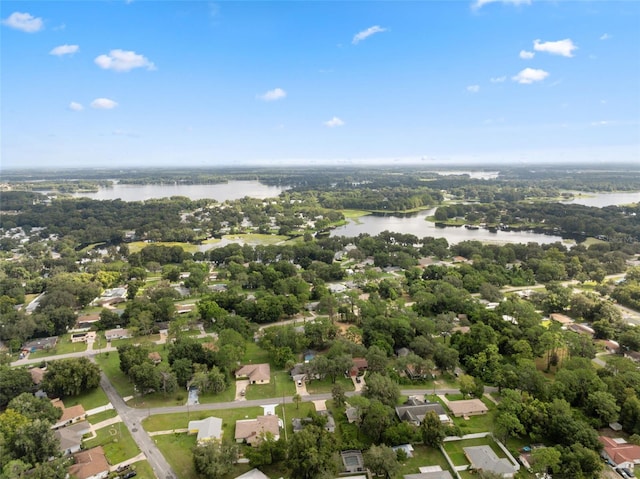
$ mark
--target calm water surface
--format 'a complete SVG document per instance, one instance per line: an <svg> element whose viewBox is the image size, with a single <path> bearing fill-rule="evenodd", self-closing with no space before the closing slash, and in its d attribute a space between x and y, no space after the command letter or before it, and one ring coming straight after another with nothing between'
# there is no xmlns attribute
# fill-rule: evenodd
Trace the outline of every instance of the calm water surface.
<svg viewBox="0 0 640 479"><path fill-rule="evenodd" d="M84 197L97 200L111 200L120 199L124 201L141 201L156 198L168 198L174 196L184 196L194 200L211 198L220 202L239 199L244 197L261 198L276 197L287 188L265 185L257 181L231 181L227 183L205 185L165 184L132 185L122 184L115 184L111 187L101 188L96 193L74 193L74 197Z"/></svg>
<svg viewBox="0 0 640 479"><path fill-rule="evenodd" d="M640 192L625 192L603 193L570 192L576 194L584 195L563 203L572 204L577 204L594 207L602 207L614 205L622 205L640 202Z"/></svg>
<svg viewBox="0 0 640 479"><path fill-rule="evenodd" d="M545 244L563 241L562 237L531 232L501 231L492 233L485 229L469 230L463 227L453 227L439 228L432 222L426 221L425 217L433 215L435 209L423 211L415 215L403 217L370 215L361 217L356 220L349 220L348 224L331 231L330 236L344 236L351 237L366 233L374 236L384 231L389 231L415 235L419 238L427 237L444 238L452 245L467 240L475 240L483 242L508 243L522 243L535 242L541 244Z"/></svg>

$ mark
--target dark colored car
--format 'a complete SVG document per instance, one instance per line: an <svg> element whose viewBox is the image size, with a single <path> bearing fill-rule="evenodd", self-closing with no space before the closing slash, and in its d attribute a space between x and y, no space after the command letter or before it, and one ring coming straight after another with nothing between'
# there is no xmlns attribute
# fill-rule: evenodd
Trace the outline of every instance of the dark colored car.
<svg viewBox="0 0 640 479"><path fill-rule="evenodd" d="M123 479L129 479L137 475L138 474L134 471L129 471L131 472L127 472L123 477Z"/></svg>

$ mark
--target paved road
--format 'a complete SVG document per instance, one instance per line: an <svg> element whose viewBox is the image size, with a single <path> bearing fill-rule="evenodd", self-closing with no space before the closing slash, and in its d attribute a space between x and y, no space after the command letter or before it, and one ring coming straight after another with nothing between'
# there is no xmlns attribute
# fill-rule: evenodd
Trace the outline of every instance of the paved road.
<svg viewBox="0 0 640 479"><path fill-rule="evenodd" d="M117 392L105 374L102 371L100 384L112 404L125 425L129 430L133 438L141 451L146 457L155 474L158 479L176 479L177 476L154 442L140 424L140 411L127 406L124 401Z"/></svg>

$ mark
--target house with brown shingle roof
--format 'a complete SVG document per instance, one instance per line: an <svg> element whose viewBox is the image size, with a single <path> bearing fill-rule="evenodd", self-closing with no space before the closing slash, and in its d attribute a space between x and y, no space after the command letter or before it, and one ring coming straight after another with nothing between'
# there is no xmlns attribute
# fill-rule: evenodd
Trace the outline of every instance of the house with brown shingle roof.
<svg viewBox="0 0 640 479"><path fill-rule="evenodd" d="M74 455L75 462L76 463L69 467L68 474L78 479L102 479L107 477L109 472L109 466L102 447L99 446L94 448L80 452Z"/></svg>
<svg viewBox="0 0 640 479"><path fill-rule="evenodd" d="M261 440L262 436L267 433L271 433L276 441L279 437L280 419L275 415L267 415L265 416L259 416L255 419L240 420L236 421L235 436L236 442L239 443L245 442L253 446L257 446Z"/></svg>
<svg viewBox="0 0 640 479"><path fill-rule="evenodd" d="M242 366L235 373L236 379L249 379L251 384L268 384L270 381L270 365L267 363L261 363L259 364L251 364Z"/></svg>
<svg viewBox="0 0 640 479"><path fill-rule="evenodd" d="M57 429L77 422L86 419L87 415L82 405L79 404L68 408L66 408L61 400L59 398L51 400L51 404L55 407L59 408L63 411L62 415L54 425L52 425L51 429Z"/></svg>
<svg viewBox="0 0 640 479"><path fill-rule="evenodd" d="M46 368L43 368L35 367L28 370L31 376L32 380L35 385L40 385L44 378L44 376L46 372Z"/></svg>
<svg viewBox="0 0 640 479"><path fill-rule="evenodd" d="M153 351L155 352L150 352L148 355L148 357L153 363L155 365L159 364L162 360L160 353Z"/></svg>

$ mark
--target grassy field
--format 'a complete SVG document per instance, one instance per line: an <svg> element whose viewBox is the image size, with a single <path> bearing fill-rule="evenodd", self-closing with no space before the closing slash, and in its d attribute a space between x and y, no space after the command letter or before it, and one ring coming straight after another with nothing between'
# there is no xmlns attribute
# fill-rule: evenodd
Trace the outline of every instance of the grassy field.
<svg viewBox="0 0 640 479"><path fill-rule="evenodd" d="M137 471L137 479L157 479L148 461L144 460L143 461L139 461L131 465L130 469Z"/></svg>
<svg viewBox="0 0 640 479"><path fill-rule="evenodd" d="M289 239L289 236L279 235L273 235L253 233L246 233L242 234L236 234L224 235L223 238L231 242L242 242L250 244L271 245L279 243Z"/></svg>
<svg viewBox="0 0 640 479"><path fill-rule="evenodd" d="M98 407L107 405L109 401L101 386L90 391L88 391L78 396L63 398L64 407L71 407L80 403L86 411Z"/></svg>
<svg viewBox="0 0 640 479"><path fill-rule="evenodd" d="M187 427L189 420L198 420L213 416L221 418L223 422L222 428L224 437L234 437L235 426L235 422L240 419L254 418L264 413L262 407L249 407L247 408L228 409L212 411L193 411L185 415L184 413L155 415L143 420L143 427L148 431L158 431L178 429Z"/></svg>
<svg viewBox="0 0 640 479"><path fill-rule="evenodd" d="M401 467L400 472L397 477L402 477L406 474L418 473L421 466L439 465L444 470L449 470L448 464L444 456L440 451L441 450L421 445L415 445L414 448L413 457L401 462Z"/></svg>
<svg viewBox="0 0 640 479"><path fill-rule="evenodd" d="M307 390L310 394L331 393L334 385L332 382L330 377L320 380L315 379L307 382ZM351 379L348 379L343 376L338 376L335 383L341 384L345 391L354 391L355 388Z"/></svg>
<svg viewBox="0 0 640 479"><path fill-rule="evenodd" d="M81 352L86 351L88 345L84 342L71 343L70 334L66 334L59 337L56 345L54 348L35 351L29 354L29 358L32 359L77 352Z"/></svg>
<svg viewBox="0 0 640 479"><path fill-rule="evenodd" d="M262 349L259 345L252 341L246 343L246 351L244 356L242 360L243 364L270 363L269 354L266 350Z"/></svg>
<svg viewBox="0 0 640 479"><path fill-rule="evenodd" d="M484 445L489 445L499 458L506 458L506 456L491 437L484 437L484 438L461 440L462 441L452 441L444 443L444 448L455 466L461 466L469 463L464 453L463 448L468 447Z"/></svg>
<svg viewBox="0 0 640 479"><path fill-rule="evenodd" d="M284 396L291 396L295 394L295 386L289 374L285 371L274 372L272 369L270 383L262 385L250 385L246 390L246 397L248 400L259 399L280 398Z"/></svg>
<svg viewBox="0 0 640 479"><path fill-rule="evenodd" d="M133 386L127 377L120 369L119 356L117 352L108 352L106 353L102 353L96 356L96 360L102 370L107 376L119 394L123 397L132 396L134 392Z"/></svg>
<svg viewBox="0 0 640 479"><path fill-rule="evenodd" d="M124 424L121 423L97 430L97 437L85 442L86 449L98 446L103 446L107 459L112 466L135 456L140 452L136 444L128 430Z"/></svg>
<svg viewBox="0 0 640 479"><path fill-rule="evenodd" d="M89 422L93 425L95 425L101 422L114 417L118 414L117 413L114 409L110 409L90 416L88 418Z"/></svg>
<svg viewBox="0 0 640 479"><path fill-rule="evenodd" d="M455 424L460 427L463 435L482 432L492 432L494 427L495 410L497 406L489 400L483 397L482 400L485 405L489 408L489 413L482 415L472 416L467 419L461 417L457 418L452 418Z"/></svg>
<svg viewBox="0 0 640 479"><path fill-rule="evenodd" d="M156 436L153 438L161 452L167 461L175 472L179 479L199 479L193 465L193 460L191 450L196 444L196 435L172 434L168 435Z"/></svg>
<svg viewBox="0 0 640 479"><path fill-rule="evenodd" d="M130 253L134 253L139 252L145 247L151 244L158 246L164 246L169 247L178 246L182 247L185 251L190 253L194 253L198 251L197 245L181 242L159 242L149 243L142 241L137 241L135 242L128 243Z"/></svg>

